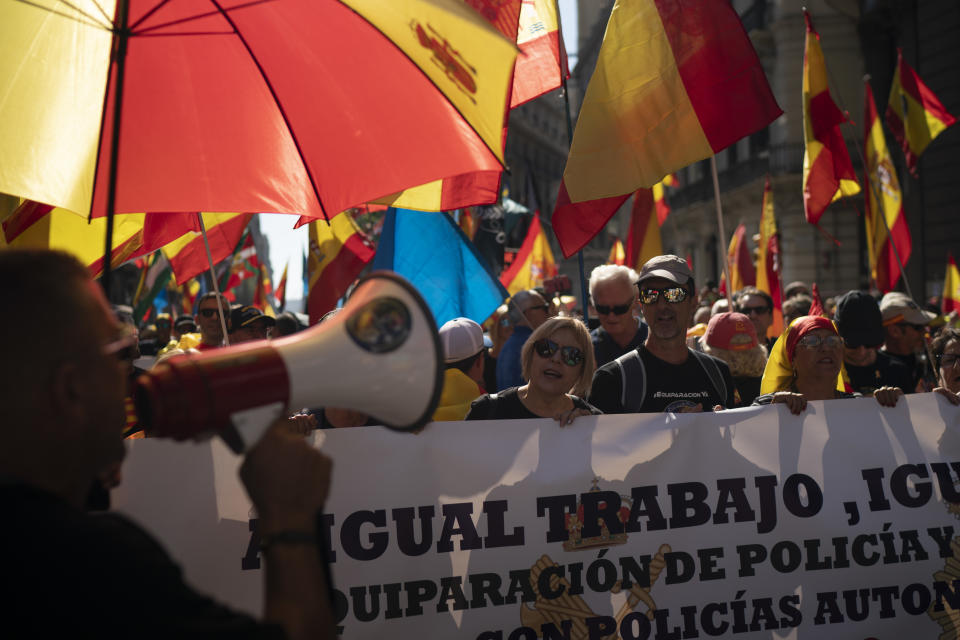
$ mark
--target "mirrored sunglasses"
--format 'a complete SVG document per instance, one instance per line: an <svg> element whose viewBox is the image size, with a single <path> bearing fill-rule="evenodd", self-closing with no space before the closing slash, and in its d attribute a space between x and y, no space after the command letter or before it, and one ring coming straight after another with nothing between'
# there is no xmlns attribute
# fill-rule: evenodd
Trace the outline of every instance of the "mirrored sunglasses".
<svg viewBox="0 0 960 640"><path fill-rule="evenodd" d="M661 295L668 303L678 303L682 302L687 298L688 292L684 287L678 286L658 289L654 288L640 288L640 299L643 304L652 304L656 302Z"/></svg>
<svg viewBox="0 0 960 640"><path fill-rule="evenodd" d="M544 358L552 358L554 354L560 351L561 359L566 365L573 367L578 365L584 361L584 355L582 350L576 347L570 346L564 346L562 347L552 340L544 338L539 340L534 343L534 349L537 354Z"/></svg>
<svg viewBox="0 0 960 640"><path fill-rule="evenodd" d="M820 336L818 335L809 334L799 338L798 345L808 349L817 349L823 344L829 348L835 348L840 347L843 343L842 338L837 335Z"/></svg>

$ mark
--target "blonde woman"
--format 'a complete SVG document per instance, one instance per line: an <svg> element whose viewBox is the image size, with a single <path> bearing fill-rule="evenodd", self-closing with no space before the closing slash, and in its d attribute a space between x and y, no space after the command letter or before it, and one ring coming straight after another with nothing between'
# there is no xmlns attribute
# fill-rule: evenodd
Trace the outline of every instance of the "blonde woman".
<svg viewBox="0 0 960 640"><path fill-rule="evenodd" d="M549 318L531 334L521 350L521 365L523 378L527 381L525 385L506 389L498 393L485 395L473 401L465 420L536 418L554 418L562 427L581 415L601 414L599 410L584 401L580 396L588 391L595 367L595 361L589 332L581 321L566 317Z"/></svg>

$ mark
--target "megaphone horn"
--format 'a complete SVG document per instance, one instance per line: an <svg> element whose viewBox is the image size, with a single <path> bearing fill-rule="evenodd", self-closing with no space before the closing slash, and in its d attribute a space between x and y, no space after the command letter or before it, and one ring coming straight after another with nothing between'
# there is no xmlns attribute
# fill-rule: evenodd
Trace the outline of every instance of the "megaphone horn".
<svg viewBox="0 0 960 640"><path fill-rule="evenodd" d="M254 444L274 419L299 408L332 407L358 410L397 430L416 430L430 420L438 404L443 384L443 353L433 315L415 288L400 275L380 270L361 279L344 308L332 318L305 331L275 340L253 342L203 353L173 357L137 378L134 393L138 419L149 436L193 439L216 432L238 453Z"/></svg>

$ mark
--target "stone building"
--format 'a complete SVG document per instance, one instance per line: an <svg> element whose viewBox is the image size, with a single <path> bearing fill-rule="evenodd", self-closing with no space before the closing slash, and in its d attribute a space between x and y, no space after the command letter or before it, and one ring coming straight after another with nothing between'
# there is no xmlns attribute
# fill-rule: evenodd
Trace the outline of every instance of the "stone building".
<svg viewBox="0 0 960 640"><path fill-rule="evenodd" d="M842 126L855 169L862 178L863 76L868 72L881 114L886 107L898 47L951 113L960 116L960 24L960 5L952 0L737 0L733 2L754 44L784 115L766 129L741 141L717 155L725 231L724 248L737 224L746 223L748 236L757 233L765 175L770 174L783 249L784 281L817 281L826 296L868 283L869 276L862 216L863 196L840 200L829 207L821 219L821 227L841 245L805 222L802 203L803 122L801 87L805 28L801 8L806 5L820 34L834 99L856 124ZM915 297L936 295L941 291L947 250L960 254L960 228L952 221L960 195L960 125L943 132L922 157L919 180L904 172L902 154L890 135L887 142L898 168L914 248L906 270ZM702 161L679 171L680 187L667 194L673 210L662 229L664 251L692 256L698 281L719 280L717 224L709 161ZM573 72L571 96L578 107L596 62L612 0L580 0L579 9L578 63ZM585 251L587 269L606 260L611 235L601 233ZM623 210L611 221L609 230L623 237L630 211Z"/></svg>

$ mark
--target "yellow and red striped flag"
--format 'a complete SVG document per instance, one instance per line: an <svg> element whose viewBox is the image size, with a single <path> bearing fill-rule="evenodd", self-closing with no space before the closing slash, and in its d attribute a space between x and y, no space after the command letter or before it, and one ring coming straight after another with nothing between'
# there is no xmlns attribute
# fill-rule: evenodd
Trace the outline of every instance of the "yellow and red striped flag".
<svg viewBox="0 0 960 640"><path fill-rule="evenodd" d="M270 300L273 293L272 285L264 264L258 264L258 276L254 293L253 306L263 311L266 316L275 317L276 313Z"/></svg>
<svg viewBox="0 0 960 640"><path fill-rule="evenodd" d="M198 230L188 232L162 247L164 254L170 263L176 278L177 284L182 284L210 268L202 233ZM253 214L229 213L202 213L213 260L215 264L229 257L233 252Z"/></svg>
<svg viewBox="0 0 960 640"><path fill-rule="evenodd" d="M278 283L274 297L278 305L278 310L282 312L285 308L285 294L289 264L285 264L281 278Z"/></svg>
<svg viewBox="0 0 960 640"><path fill-rule="evenodd" d="M903 58L902 50L898 47L898 59L885 116L887 123L895 137L901 145L905 155L908 168L912 175L917 176L919 157L934 139L944 130L956 122L955 117L949 113L934 93L920 78L916 72Z"/></svg>
<svg viewBox="0 0 960 640"><path fill-rule="evenodd" d="M569 76L565 49L561 42L559 17L557 13L556 0L525 0L521 5L516 41L520 51L515 63L510 107L511 109L561 86L564 78Z"/></svg>
<svg viewBox="0 0 960 640"><path fill-rule="evenodd" d="M869 81L865 85L864 137L865 181L867 191L864 203L865 211L864 217L869 261L872 276L878 289L885 293L893 290L901 274L897 259L897 254L905 267L911 253L911 238L904 212L901 192L895 169L890 156Z"/></svg>
<svg viewBox="0 0 960 640"><path fill-rule="evenodd" d="M337 215L328 223L322 220L310 222L309 229L308 270L308 298L307 307L311 325L317 323L324 314L333 309L363 268L374 256L375 252L355 222L350 212L346 211Z"/></svg>
<svg viewBox="0 0 960 640"><path fill-rule="evenodd" d="M626 264L638 271L650 258L663 254L659 224L654 213L655 208L651 189L639 189L634 196L625 251L626 255Z"/></svg>
<svg viewBox="0 0 960 640"><path fill-rule="evenodd" d="M614 240L607 260L607 264L621 265L625 265L626 255L623 243L619 238L614 238Z"/></svg>
<svg viewBox="0 0 960 640"><path fill-rule="evenodd" d="M810 224L816 225L828 205L840 198L857 194L860 189L839 125L848 120L832 100L829 90L825 62L818 33L814 30L809 12L805 11L806 33L802 86L803 96L804 139L805 145L803 169L803 192L805 216Z"/></svg>
<svg viewBox="0 0 960 640"><path fill-rule="evenodd" d="M735 292L747 286L756 286L756 269L747 243L745 226L742 222L736 227L729 244L727 257L731 283L731 292Z"/></svg>
<svg viewBox="0 0 960 640"><path fill-rule="evenodd" d="M520 291L543 285L544 280L557 276L557 269L553 254L546 236L541 225L538 212L535 211L523 243L512 263L500 276L500 281L509 292L511 296Z"/></svg>
<svg viewBox="0 0 960 640"><path fill-rule="evenodd" d="M665 191L665 187L672 187L678 185L678 180L675 174L669 174L659 182L652 186L653 197L659 225L662 226L668 216L671 209L666 199Z"/></svg>
<svg viewBox="0 0 960 640"><path fill-rule="evenodd" d="M780 240L775 215L774 198L768 174L765 181L759 230L756 270L756 287L770 295L773 301L773 323L768 331L768 335L777 336L783 331L781 280L781 261Z"/></svg>
<svg viewBox="0 0 960 640"><path fill-rule="evenodd" d="M727 0L684 2L680 0L617 0L611 13L594 72L584 98L560 188L552 224L565 256L570 256L587 243L636 189L651 187L669 173L710 156L774 121L782 112L774 99L758 58L736 12Z"/></svg>
<svg viewBox="0 0 960 640"><path fill-rule="evenodd" d="M952 311L960 312L960 272L954 259L952 254L948 253L946 271L942 296L942 312L946 314Z"/></svg>

